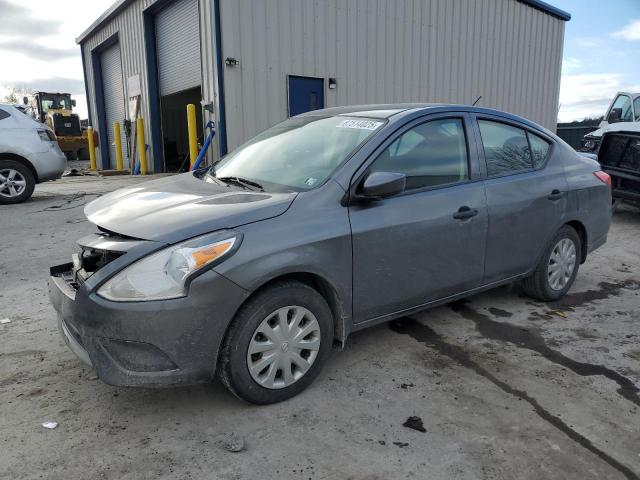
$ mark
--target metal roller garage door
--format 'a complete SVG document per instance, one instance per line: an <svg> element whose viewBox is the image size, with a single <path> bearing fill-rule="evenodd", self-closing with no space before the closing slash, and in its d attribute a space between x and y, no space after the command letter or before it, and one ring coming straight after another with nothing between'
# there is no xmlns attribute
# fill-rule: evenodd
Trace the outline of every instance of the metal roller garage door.
<svg viewBox="0 0 640 480"><path fill-rule="evenodd" d="M127 159L126 150L126 144L123 125L125 117L125 100L120 49L119 43L117 43L102 52L100 57L104 97L106 128L107 126L107 136L109 144L110 167L114 169L116 160L114 140L113 125L116 121L120 122L121 128L121 138L123 154L123 159ZM104 158L103 160L103 168L105 167Z"/></svg>
<svg viewBox="0 0 640 480"><path fill-rule="evenodd" d="M201 85L200 43L199 34L199 17L197 0L178 0L160 11L156 16L155 23L156 41L160 95L164 96Z"/></svg>

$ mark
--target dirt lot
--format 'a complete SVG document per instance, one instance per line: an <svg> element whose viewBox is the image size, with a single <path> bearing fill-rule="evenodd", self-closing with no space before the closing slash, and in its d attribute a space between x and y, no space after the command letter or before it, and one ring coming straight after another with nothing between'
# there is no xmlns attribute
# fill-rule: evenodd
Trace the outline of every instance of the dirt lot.
<svg viewBox="0 0 640 480"><path fill-rule="evenodd" d="M84 219L82 206L97 195L141 180L130 178L77 178L38 186L33 200L21 205L0 207L0 317L11 320L0 327L0 479L238 479L242 478L343 479L638 479L640 474L640 211L626 207L616 213L608 243L587 260L570 295L556 305L539 304L519 295L517 289L503 288L352 336L345 351L337 351L317 381L303 395L282 404L259 408L239 402L218 384L176 389L125 389L106 386L67 349L57 331L55 316L46 294L47 266L67 261L74 250L74 240L94 230ZM426 432L409 429L402 424L412 415L422 418ZM245 450L230 453L224 445L228 439L243 439ZM46 420L60 423L53 431L41 427Z"/></svg>

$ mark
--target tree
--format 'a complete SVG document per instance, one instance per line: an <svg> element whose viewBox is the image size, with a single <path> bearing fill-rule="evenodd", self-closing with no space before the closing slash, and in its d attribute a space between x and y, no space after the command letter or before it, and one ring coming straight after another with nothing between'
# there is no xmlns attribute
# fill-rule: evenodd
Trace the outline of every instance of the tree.
<svg viewBox="0 0 640 480"><path fill-rule="evenodd" d="M33 90L25 86L11 86L7 88L7 92L2 96L1 100L3 103L16 104L23 104L23 97L31 97L33 94Z"/></svg>

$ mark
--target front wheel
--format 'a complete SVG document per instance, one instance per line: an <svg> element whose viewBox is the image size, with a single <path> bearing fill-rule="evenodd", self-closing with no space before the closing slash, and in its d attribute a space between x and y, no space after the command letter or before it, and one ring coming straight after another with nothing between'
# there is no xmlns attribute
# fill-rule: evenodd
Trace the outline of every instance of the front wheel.
<svg viewBox="0 0 640 480"><path fill-rule="evenodd" d="M570 226L566 225L559 229L551 241L538 265L532 275L521 282L524 292L530 297L547 302L557 300L563 297L571 287L577 275L582 252L582 246L580 238L575 229Z"/></svg>
<svg viewBox="0 0 640 480"><path fill-rule="evenodd" d="M221 352L218 373L221 380L230 391L243 400L257 404L270 404L293 397L309 386L320 371L330 352L333 341L333 323L331 311L323 297L313 288L300 282L286 281L269 286L254 296L240 309L227 334Z"/></svg>

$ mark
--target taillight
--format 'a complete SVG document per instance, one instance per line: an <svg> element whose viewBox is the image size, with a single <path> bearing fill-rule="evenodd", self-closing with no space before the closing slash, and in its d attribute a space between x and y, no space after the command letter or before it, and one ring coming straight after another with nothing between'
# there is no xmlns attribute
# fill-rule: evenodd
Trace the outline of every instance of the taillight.
<svg viewBox="0 0 640 480"><path fill-rule="evenodd" d="M57 141L57 137L56 136L51 130L47 129L42 129L44 130L38 130L37 132L42 141L49 141L53 142Z"/></svg>
<svg viewBox="0 0 640 480"><path fill-rule="evenodd" d="M603 171L598 171L594 172L594 174L598 179L604 183L611 189L612 187L612 181L610 175Z"/></svg>

